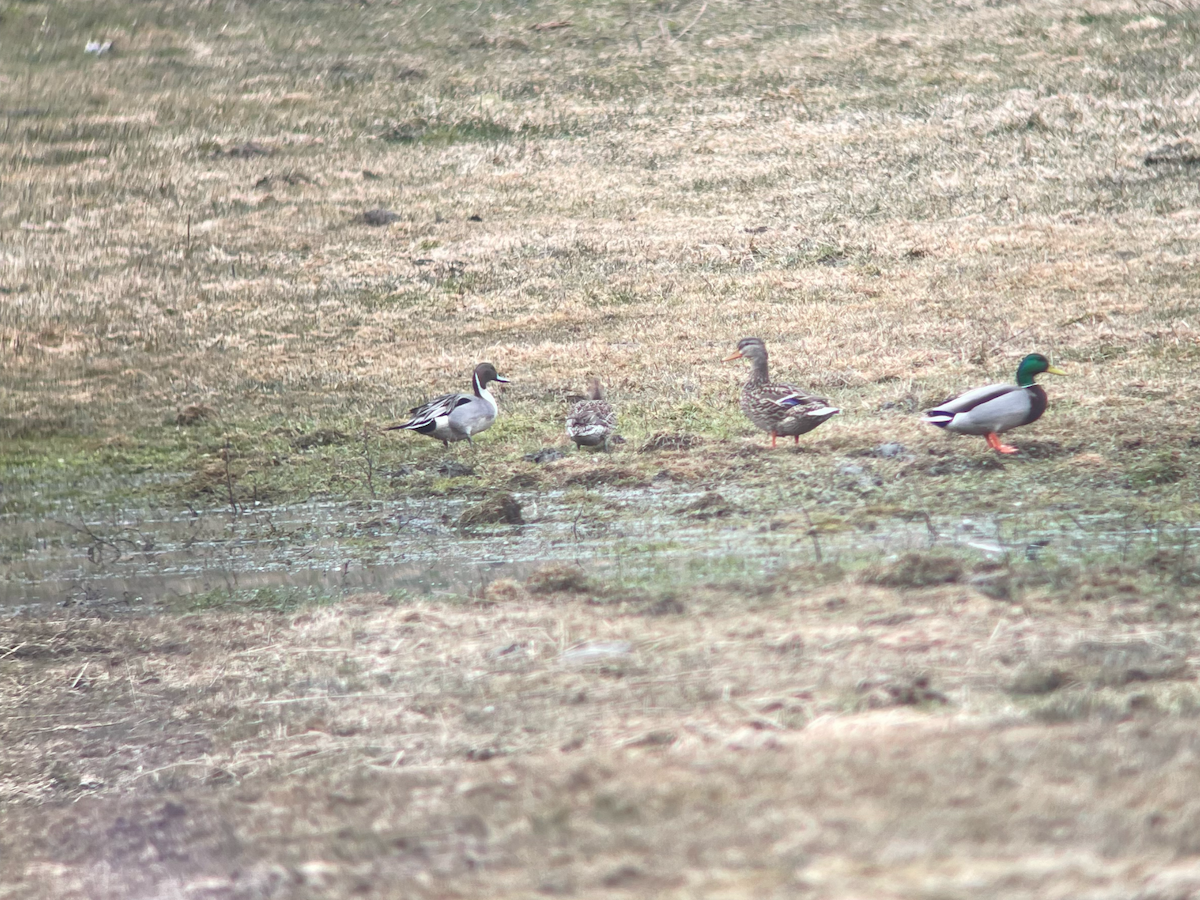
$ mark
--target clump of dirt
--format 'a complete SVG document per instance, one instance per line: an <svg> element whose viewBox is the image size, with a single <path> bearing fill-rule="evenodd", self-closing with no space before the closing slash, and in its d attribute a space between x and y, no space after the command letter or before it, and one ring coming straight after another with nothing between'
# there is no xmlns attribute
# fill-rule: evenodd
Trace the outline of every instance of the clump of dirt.
<svg viewBox="0 0 1200 900"><path fill-rule="evenodd" d="M762 443L746 441L735 448L729 454L731 458L738 459L745 459L759 456L765 453L769 448Z"/></svg>
<svg viewBox="0 0 1200 900"><path fill-rule="evenodd" d="M681 515L687 515L693 518L703 520L720 517L726 517L737 511L737 507L725 499L719 492L708 492L690 503L678 508L675 512Z"/></svg>
<svg viewBox="0 0 1200 900"><path fill-rule="evenodd" d="M537 594L562 593L588 593L592 588L591 582L582 569L573 565L560 563L543 566L532 573L525 582L525 587L530 593Z"/></svg>
<svg viewBox="0 0 1200 900"><path fill-rule="evenodd" d="M216 417L216 411L205 404L189 404L179 411L175 419L175 423L180 426L194 426L210 420Z"/></svg>
<svg viewBox="0 0 1200 900"><path fill-rule="evenodd" d="M525 454L523 459L538 464L542 464L555 461L563 458L564 454L556 448L552 447L544 447L533 453Z"/></svg>
<svg viewBox="0 0 1200 900"><path fill-rule="evenodd" d="M1141 592L1136 570L1128 570L1120 565L1111 565L1073 573L1076 584L1076 595L1078 599L1086 601L1101 601L1115 599L1134 601Z"/></svg>
<svg viewBox="0 0 1200 900"><path fill-rule="evenodd" d="M529 593L521 583L513 579L507 578L499 578L488 584L484 592L485 599L490 603L509 604L518 603L529 599Z"/></svg>
<svg viewBox="0 0 1200 900"><path fill-rule="evenodd" d="M1148 556L1142 566L1143 569L1169 578L1175 583L1188 586L1200 584L1200 562L1193 554L1181 549L1176 551L1160 550Z"/></svg>
<svg viewBox="0 0 1200 900"><path fill-rule="evenodd" d="M651 594L641 590L610 587L606 586L592 591L589 600L590 605L617 608L623 613L641 616L658 617L684 614L687 608L674 591L667 591L661 594Z"/></svg>
<svg viewBox="0 0 1200 900"><path fill-rule="evenodd" d="M667 450L690 450L704 443L704 439L698 435L687 433L657 432L638 448L638 453L643 453Z"/></svg>
<svg viewBox="0 0 1200 900"><path fill-rule="evenodd" d="M898 706L910 706L930 703L945 704L949 702L945 694L933 688L930 676L922 674L907 676L884 676L865 679L858 684L856 690L862 697L861 704L864 708L877 709Z"/></svg>
<svg viewBox="0 0 1200 900"><path fill-rule="evenodd" d="M1055 440L1036 440L1034 441L1022 441L1019 448L1019 455L1024 458L1035 459L1051 459L1074 454L1080 449L1076 446L1066 446Z"/></svg>
<svg viewBox="0 0 1200 900"><path fill-rule="evenodd" d="M927 587L958 582L963 578L965 570L962 561L954 557L941 554L925 554L913 552L905 554L894 562L873 566L864 572L863 579L868 584L905 589Z"/></svg>
<svg viewBox="0 0 1200 900"><path fill-rule="evenodd" d="M1010 572L1000 570L982 572L973 576L970 580L971 587L988 597L996 600L1007 601L1012 599L1014 588L1014 579Z"/></svg>
<svg viewBox="0 0 1200 900"><path fill-rule="evenodd" d="M1081 641L1071 649L1071 656L1082 661L1087 666L1095 667L1093 683L1098 686L1120 686L1137 682L1181 679L1190 676L1188 658L1195 646L1195 640L1189 635L1179 635L1172 638L1157 642L1135 639L1103 640L1090 639Z"/></svg>
<svg viewBox="0 0 1200 900"><path fill-rule="evenodd" d="M385 226L400 220L402 216L390 210L380 208L365 211L357 216L352 220L357 224L362 224L373 227L380 227Z"/></svg>
<svg viewBox="0 0 1200 900"><path fill-rule="evenodd" d="M538 487L541 483L541 479L538 474L530 472L518 472L510 477L508 482L509 486L513 488L526 490Z"/></svg>
<svg viewBox="0 0 1200 900"><path fill-rule="evenodd" d="M299 435L292 440L292 444L296 449L303 450L316 447L343 444L350 438L344 433L335 429L318 429L314 431Z"/></svg>
<svg viewBox="0 0 1200 900"><path fill-rule="evenodd" d="M940 458L931 451L930 458L918 458L909 463L900 470L900 475L923 474L930 477L938 477L969 474L976 472L1004 470L1004 463L995 454L976 458L948 456Z"/></svg>
<svg viewBox="0 0 1200 900"><path fill-rule="evenodd" d="M522 525L524 521L520 504L512 494L502 493L491 497L476 505L465 510L459 517L457 525L461 528L485 524L507 524Z"/></svg>
<svg viewBox="0 0 1200 900"><path fill-rule="evenodd" d="M655 617L684 614L686 610L685 604L672 594L668 594L648 602L638 610L638 614Z"/></svg>
<svg viewBox="0 0 1200 900"><path fill-rule="evenodd" d="M1145 460L1128 467L1127 471L1131 485L1137 488L1175 483L1186 477L1187 471L1181 461L1179 451L1164 450Z"/></svg>
<svg viewBox="0 0 1200 900"><path fill-rule="evenodd" d="M181 492L184 497L195 498L207 495L225 495L238 483L239 477L237 473L231 470L224 460L217 460L207 464L192 474L181 486Z"/></svg>
<svg viewBox="0 0 1200 900"><path fill-rule="evenodd" d="M765 583L765 587L768 592L782 591L805 590L837 583L845 579L845 572L841 566L835 562L827 562L823 561L800 565L787 566L778 570Z"/></svg>
<svg viewBox="0 0 1200 900"><path fill-rule="evenodd" d="M1016 695L1042 695L1051 693L1069 682L1069 678L1063 671L1057 668L1046 668L1035 665L1028 665L1021 668L1016 674L1007 689L1009 693Z"/></svg>
<svg viewBox="0 0 1200 900"><path fill-rule="evenodd" d="M612 467L600 466L575 473L564 479L564 484L591 487L602 485L617 485L629 487L642 486L646 483L637 473L630 469L622 467Z"/></svg>
<svg viewBox="0 0 1200 900"><path fill-rule="evenodd" d="M222 151L224 155L234 158L240 158L245 159L263 156L272 156L276 152L273 147L254 141L247 141L233 145Z"/></svg>

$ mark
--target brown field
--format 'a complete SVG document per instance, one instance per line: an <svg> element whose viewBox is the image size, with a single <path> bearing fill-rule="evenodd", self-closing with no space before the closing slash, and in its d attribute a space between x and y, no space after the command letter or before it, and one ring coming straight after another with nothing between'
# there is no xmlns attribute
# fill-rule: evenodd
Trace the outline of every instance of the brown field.
<svg viewBox="0 0 1200 900"><path fill-rule="evenodd" d="M1200 898L1198 485L1200 385L1200 12L1190 2L445 2L19 2L0 3L0 572L4 598L37 597L0 619L0 898L535 897ZM96 587L105 577L164 572L167 540L231 560L242 544L269 546L262 571L404 559L409 550L501 562L500 570L460 566L437 590L203 586L116 600ZM1041 422L1009 436L1024 452L1010 460L921 424L915 413L966 387L1011 378L1018 359L1036 349L1067 369ZM720 362L748 334L767 340L776 376L824 393L844 413L792 446L768 453L736 408L745 366ZM430 394L467 387L471 366L486 358L510 378L496 425L470 448L380 430ZM524 457L548 445L566 451L561 419L592 373L608 384L627 444L540 465ZM511 491L528 525L481 524L479 510Z"/></svg>

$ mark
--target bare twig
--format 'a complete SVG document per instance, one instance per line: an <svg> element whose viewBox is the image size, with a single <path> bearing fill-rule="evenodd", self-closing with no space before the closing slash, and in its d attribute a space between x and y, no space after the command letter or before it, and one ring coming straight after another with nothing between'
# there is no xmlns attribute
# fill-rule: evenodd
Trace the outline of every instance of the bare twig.
<svg viewBox="0 0 1200 900"><path fill-rule="evenodd" d="M2 654L0 654L0 660L2 660L25 647L28 646L28 642L24 641L9 648Z"/></svg>
<svg viewBox="0 0 1200 900"><path fill-rule="evenodd" d="M114 726L115 725L125 724L128 720L113 720L115 721L68 724L55 726L30 732L32 734L43 734L67 731L81 731Z"/></svg>
<svg viewBox="0 0 1200 900"><path fill-rule="evenodd" d="M98 534L84 522L80 525L76 525L68 521L55 518L51 520L77 533L85 536L93 542L93 547L89 549L88 555L90 560L95 563L102 562L102 552L98 560L94 552L95 548L107 546L112 549L118 559L122 558L122 550L117 542L122 542L136 548L138 543L127 538L107 538Z"/></svg>
<svg viewBox="0 0 1200 900"><path fill-rule="evenodd" d="M800 502L799 507L807 522L808 526L808 530L807 534L811 537L814 545L816 560L819 563L823 561L823 556L817 529L812 521L805 505Z"/></svg>
<svg viewBox="0 0 1200 900"><path fill-rule="evenodd" d="M675 36L674 40L678 40L689 31L696 24L706 11L708 5L707 0L705 0L700 10L691 22L686 26Z"/></svg>
<svg viewBox="0 0 1200 900"><path fill-rule="evenodd" d="M231 508L231 513L235 518L239 513L239 508L236 499L233 486L233 479L230 465L232 453L230 438L226 435L224 446L224 471L229 503Z"/></svg>
<svg viewBox="0 0 1200 900"><path fill-rule="evenodd" d="M364 423L362 434L362 441L363 445L362 454L366 463L367 471L367 487L373 500L377 497L373 482L373 460L371 455L369 442L370 436L369 426Z"/></svg>
<svg viewBox="0 0 1200 900"><path fill-rule="evenodd" d="M788 730L786 726L774 718L755 711L731 696L730 688L726 686L723 692L723 700L741 712L749 716L754 723L763 726L782 731Z"/></svg>

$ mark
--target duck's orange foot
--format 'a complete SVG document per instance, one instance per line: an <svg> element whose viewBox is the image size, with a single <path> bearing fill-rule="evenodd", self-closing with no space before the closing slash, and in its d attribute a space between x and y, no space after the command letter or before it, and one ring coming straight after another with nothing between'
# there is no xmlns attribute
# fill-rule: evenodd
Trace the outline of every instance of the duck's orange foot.
<svg viewBox="0 0 1200 900"><path fill-rule="evenodd" d="M1004 444L996 433L989 433L986 437L987 442L990 447L1000 453L1005 454L1014 454L1019 452L1018 448L1010 445Z"/></svg>

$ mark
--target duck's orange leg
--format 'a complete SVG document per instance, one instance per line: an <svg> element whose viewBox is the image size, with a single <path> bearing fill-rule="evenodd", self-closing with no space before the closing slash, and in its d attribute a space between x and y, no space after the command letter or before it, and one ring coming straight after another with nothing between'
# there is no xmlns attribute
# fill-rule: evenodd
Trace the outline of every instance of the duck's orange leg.
<svg viewBox="0 0 1200 900"><path fill-rule="evenodd" d="M1003 443L998 435L994 433L989 433L986 437L987 442L990 447L1000 453L1005 454L1014 454L1019 452L1018 448Z"/></svg>
<svg viewBox="0 0 1200 900"><path fill-rule="evenodd" d="M794 435L794 443L797 447L798 446L799 440L799 435Z"/></svg>
<svg viewBox="0 0 1200 900"><path fill-rule="evenodd" d="M775 431L771 431L771 447L773 450L776 446L777 435Z"/></svg>

